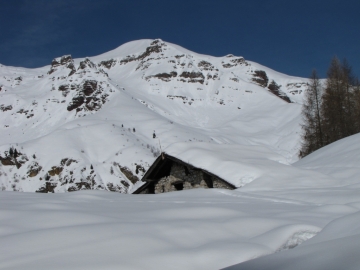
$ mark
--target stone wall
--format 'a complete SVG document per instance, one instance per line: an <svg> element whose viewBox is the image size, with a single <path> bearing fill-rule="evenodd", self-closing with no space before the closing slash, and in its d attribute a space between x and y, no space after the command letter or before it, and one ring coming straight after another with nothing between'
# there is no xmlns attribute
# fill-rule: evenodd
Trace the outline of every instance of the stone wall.
<svg viewBox="0 0 360 270"><path fill-rule="evenodd" d="M234 188L232 188L227 184L218 178L213 176L212 175L213 184L213 188L220 188L232 190Z"/></svg>
<svg viewBox="0 0 360 270"><path fill-rule="evenodd" d="M171 175L166 177L161 178L155 186L155 194L168 192L175 191L176 191L176 189L174 185L172 184L177 181L178 181L178 179Z"/></svg>
<svg viewBox="0 0 360 270"><path fill-rule="evenodd" d="M209 188L208 184L210 183L210 187L219 188L232 189L231 187L217 177L206 175L202 170L194 168L190 168L181 164L173 163L170 171L170 175L162 178L156 183L154 188L155 194L169 192L173 191L190 189L197 188ZM204 178L209 179L207 184Z"/></svg>
<svg viewBox="0 0 360 270"><path fill-rule="evenodd" d="M171 168L170 175L175 177L176 178L181 181L188 182L194 187L207 187L206 183L203 180L203 173L201 170L197 169L191 169L185 166L180 164L174 163Z"/></svg>

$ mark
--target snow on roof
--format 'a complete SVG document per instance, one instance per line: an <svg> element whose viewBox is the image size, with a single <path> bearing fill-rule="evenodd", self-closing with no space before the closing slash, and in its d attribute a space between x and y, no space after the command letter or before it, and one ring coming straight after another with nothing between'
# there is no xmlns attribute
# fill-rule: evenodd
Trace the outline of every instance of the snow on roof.
<svg viewBox="0 0 360 270"><path fill-rule="evenodd" d="M286 163L286 160L282 156L275 154L265 147L260 146L222 145L218 145L202 142L191 142L189 143L174 143L165 149L166 153L182 160L187 163L210 172L216 175L237 187L240 187L252 181L258 177L263 173L262 170L257 167L256 163L262 162L275 163Z"/></svg>

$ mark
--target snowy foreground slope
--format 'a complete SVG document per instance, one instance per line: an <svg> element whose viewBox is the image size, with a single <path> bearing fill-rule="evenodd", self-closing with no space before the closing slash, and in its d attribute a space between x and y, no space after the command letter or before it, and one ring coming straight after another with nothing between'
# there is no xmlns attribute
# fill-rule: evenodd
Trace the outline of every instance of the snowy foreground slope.
<svg viewBox="0 0 360 270"><path fill-rule="evenodd" d="M269 166L278 166L279 170L294 170L288 165L296 161L299 147L301 102L307 79L288 76L237 56L214 57L195 53L161 40L140 40L127 43L114 50L95 57L74 60L69 56L55 58L48 67L34 69L0 66L0 185L2 190L52 192L62 192L88 189L107 190L130 193L143 184L140 179L162 150L186 157L191 156L191 162L221 176L239 188L269 173ZM257 159L262 159L260 167L257 163ZM305 172L303 179L309 179Z"/></svg>
<svg viewBox="0 0 360 270"><path fill-rule="evenodd" d="M0 192L0 269L214 269L218 269L236 265L229 269L360 269L360 225L360 179L360 147L358 134L339 141L319 150L293 165L282 165L293 169L283 172L279 167L268 165L268 172L272 171L271 182L266 176L262 176L241 188L236 190L210 189L198 189L154 195L134 195L94 190L57 194L26 193L20 192ZM304 174L310 177L312 181L305 181ZM186 151L178 154L186 156ZM288 172L287 179L282 175ZM331 170L336 167L336 174Z"/></svg>
<svg viewBox="0 0 360 270"><path fill-rule="evenodd" d="M311 210L305 215L315 220L326 213L335 215L341 213L342 216L335 219L326 225L318 235L294 249L278 253L252 260L226 268L229 269L253 270L251 269L277 270L294 269L292 270L313 269L324 269L328 270L347 269L359 270L360 262L360 212L358 211L360 207L360 201L359 197L360 191L360 135L358 134L341 140L319 150L293 165L299 168L317 171L328 175L337 181L328 181L332 183L332 186L325 187L316 183L316 179L314 179L314 188L310 190L306 189L274 191L274 197L294 198L298 200L305 200L309 202L316 202L319 206L315 215ZM296 212L290 215L293 218L300 218L305 214Z"/></svg>

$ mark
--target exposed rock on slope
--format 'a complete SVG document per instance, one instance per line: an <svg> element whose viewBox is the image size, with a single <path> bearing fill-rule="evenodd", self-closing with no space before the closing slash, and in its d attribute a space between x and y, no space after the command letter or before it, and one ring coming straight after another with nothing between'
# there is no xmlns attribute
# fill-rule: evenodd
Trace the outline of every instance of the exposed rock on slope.
<svg viewBox="0 0 360 270"><path fill-rule="evenodd" d="M59 67L63 67L71 70L69 74L69 76L76 72L74 65L73 59L72 59L71 55L64 55L66 56L61 56L63 57L53 59L50 70L47 74L51 74L59 69Z"/></svg>
<svg viewBox="0 0 360 270"><path fill-rule="evenodd" d="M269 91L279 97L285 101L289 103L291 103L291 101L289 97L283 92L280 90L281 86L279 86L273 79L268 86Z"/></svg>
<svg viewBox="0 0 360 270"><path fill-rule="evenodd" d="M268 78L266 72L262 70L255 70L254 74L252 75L255 77L251 79L258 84L263 87L266 87L268 84L269 79Z"/></svg>

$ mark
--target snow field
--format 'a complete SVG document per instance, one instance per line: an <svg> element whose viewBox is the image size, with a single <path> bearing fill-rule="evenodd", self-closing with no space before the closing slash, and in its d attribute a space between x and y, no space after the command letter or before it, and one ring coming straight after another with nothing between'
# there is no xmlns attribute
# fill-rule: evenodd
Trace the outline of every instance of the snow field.
<svg viewBox="0 0 360 270"><path fill-rule="evenodd" d="M216 269L292 247L312 237L321 230L320 224L325 224L334 218L334 214L326 211L311 220L290 216L295 211L305 214L315 206L309 203L300 204L284 203L253 197L249 194L243 198L237 191L207 190L199 189L153 196L149 195L127 195L98 191L84 191L62 194L42 194L1 192L1 236L0 269L38 269L42 267L57 269L68 267L72 269L148 269Z"/></svg>

